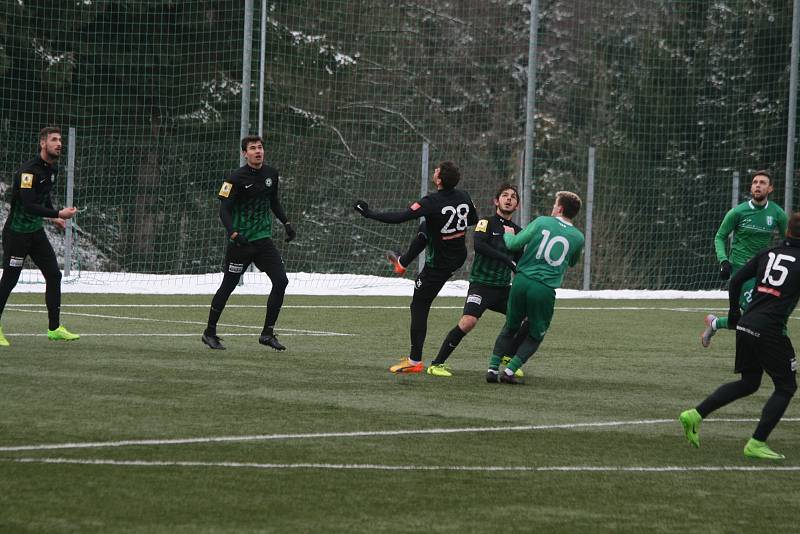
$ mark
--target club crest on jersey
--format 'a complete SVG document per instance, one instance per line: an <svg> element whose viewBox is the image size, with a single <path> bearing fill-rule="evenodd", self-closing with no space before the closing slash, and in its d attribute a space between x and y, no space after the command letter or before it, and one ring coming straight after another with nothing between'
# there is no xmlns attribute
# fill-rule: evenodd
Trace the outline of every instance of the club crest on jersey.
<svg viewBox="0 0 800 534"><path fill-rule="evenodd" d="M772 226L773 224L773 217L771 216L767 216L766 221L768 226Z"/></svg>
<svg viewBox="0 0 800 534"><path fill-rule="evenodd" d="M272 178L266 178L264 182L266 187L270 187L273 185L273 181Z"/></svg>

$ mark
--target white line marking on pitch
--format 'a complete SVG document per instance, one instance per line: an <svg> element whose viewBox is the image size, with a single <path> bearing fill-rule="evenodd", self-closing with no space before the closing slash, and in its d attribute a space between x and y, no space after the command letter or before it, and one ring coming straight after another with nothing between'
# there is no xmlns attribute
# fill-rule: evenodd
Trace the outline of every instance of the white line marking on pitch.
<svg viewBox="0 0 800 534"><path fill-rule="evenodd" d="M116 319L128 321L154 322L163 323L193 325L206 326L206 322L198 321L161 319L157 318L135 317L94 314L67 312L61 312L61 315L65 315L109 319ZM286 333L291 332L299 334L335 336L352 336L356 334L297 329L281 328L275 328L280 333ZM262 326L240 325L236 324L218 323L219 328L220 327L254 329L262 330ZM17 312L29 313L47 313L46 310L36 310L16 309L16 305L8 308Z"/></svg>
<svg viewBox="0 0 800 534"><path fill-rule="evenodd" d="M81 332L80 337L193 337L200 336L200 333L155 333L151 332L143 333L89 333ZM329 332L306 332L302 333L286 332L276 329L280 335L286 337L299 336L320 337L353 336L354 334L337 333ZM10 338L19 337L46 337L48 334L38 333L16 333L8 335ZM256 334L250 333L220 333L220 338L237 337L251 337Z"/></svg>
<svg viewBox="0 0 800 534"><path fill-rule="evenodd" d="M224 462L121 460L53 458L18 458L6 460L17 463L32 463L139 467L204 467L266 469L366 470L383 471L449 471L472 472L593 472L634 472L663 473L686 472L753 472L774 471L785 472L800 471L800 466L632 466L458 466L350 464L310 463L258 463Z"/></svg>
<svg viewBox="0 0 800 534"><path fill-rule="evenodd" d="M469 433L552 430L567 430L589 428L603 428L630 425L678 424L676 419L653 419L649 420L619 421L560 424L528 425L493 427L444 428L373 431L285 434L275 434L240 436L227 436L169 439L126 440L120 441L49 444L9 446L0 447L0 452L34 451L39 450L108 448L130 446L153 446L210 443L220 443L304 439L316 439L348 437L373 437L419 435L432 435ZM757 422L758 419L746 418L705 419L703 423L716 422ZM781 422L799 422L800 418L784 418Z"/></svg>

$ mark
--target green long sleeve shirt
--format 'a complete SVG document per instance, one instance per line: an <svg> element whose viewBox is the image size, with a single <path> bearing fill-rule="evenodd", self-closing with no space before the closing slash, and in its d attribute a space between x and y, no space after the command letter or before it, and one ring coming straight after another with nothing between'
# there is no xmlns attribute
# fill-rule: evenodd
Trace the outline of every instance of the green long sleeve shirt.
<svg viewBox="0 0 800 534"><path fill-rule="evenodd" d="M749 261L758 251L771 245L776 230L782 238L786 233L788 218L785 212L777 204L768 201L764 206L755 205L751 200L740 204L727 212L715 236L715 251L719 262L728 261L735 266L740 267ZM729 255L727 251L727 238L733 232L733 239Z"/></svg>

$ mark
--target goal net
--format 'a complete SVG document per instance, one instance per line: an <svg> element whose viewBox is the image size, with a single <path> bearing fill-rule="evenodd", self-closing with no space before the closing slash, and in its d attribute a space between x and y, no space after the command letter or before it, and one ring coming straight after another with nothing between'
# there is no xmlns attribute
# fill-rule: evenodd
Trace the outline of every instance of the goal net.
<svg viewBox="0 0 800 534"><path fill-rule="evenodd" d="M548 214L556 190L565 189L587 194L588 147L596 147L591 289L719 289L712 238L732 200L734 175L740 177L739 197L744 199L752 170L766 168L776 171L773 201L783 204L791 19L791 3L770 1L556 0L539 3L532 215ZM530 4L529 0L488 0L381 2L361 0L268 1L266 10L264 93L258 91L261 2L254 1L252 50L250 132L257 132L259 102L263 105L266 160L282 172L281 200L300 237L286 245L278 223L275 238L291 273L305 273L302 284L380 284L383 278L354 281L352 275L392 276L382 252L405 247L415 232L416 222L390 226L359 218L350 206L358 198L381 210L401 210L421 195L424 143L429 147L429 174L441 159L456 160L463 172L461 187L469 191L482 215L492 214L492 196L499 183L520 181L525 132ZM74 203L80 210L74 232L73 277L105 283L110 277L174 275L193 280L220 271L226 238L218 217L217 192L223 178L239 165L244 1L192 1L47 2L0 0L0 27L4 28L0 53L0 170L6 190L14 168L37 152L36 133L44 124L60 125L66 142L74 127ZM583 271L577 267L566 280L567 287L582 287ZM63 202L67 161L64 157L56 201ZM52 241L61 250L62 237L53 232ZM455 277L466 277L471 259ZM583 212L576 222L586 228Z"/></svg>

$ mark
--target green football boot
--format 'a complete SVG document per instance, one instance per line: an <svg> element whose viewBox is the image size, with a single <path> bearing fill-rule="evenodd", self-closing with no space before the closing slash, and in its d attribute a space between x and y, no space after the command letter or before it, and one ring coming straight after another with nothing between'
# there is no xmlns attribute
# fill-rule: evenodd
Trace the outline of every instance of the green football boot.
<svg viewBox="0 0 800 534"><path fill-rule="evenodd" d="M744 453L745 457L758 459L779 460L785 459L785 456L770 449L766 442L759 441L751 438L744 448Z"/></svg>
<svg viewBox="0 0 800 534"><path fill-rule="evenodd" d="M79 335L71 333L62 325L54 330L49 330L47 335L48 339L56 341L71 341L79 339L80 337Z"/></svg>
<svg viewBox="0 0 800 534"><path fill-rule="evenodd" d="M700 448L699 431L700 424L702 421L702 416L698 413L696 409L692 409L682 412L679 417L679 420L682 425L686 439L695 447Z"/></svg>
<svg viewBox="0 0 800 534"><path fill-rule="evenodd" d="M509 356L504 356L501 361L502 365L507 367L510 362L513 358ZM514 373L517 378L522 378L524 377L524 373L521 368L519 368Z"/></svg>
<svg viewBox="0 0 800 534"><path fill-rule="evenodd" d="M452 375L449 367L445 364L439 364L435 365L431 364L427 369L426 373L433 376L442 377L451 377Z"/></svg>
<svg viewBox="0 0 800 534"><path fill-rule="evenodd" d="M0 346L6 347L11 345L4 335L2 328L1 326L0 329Z"/></svg>

